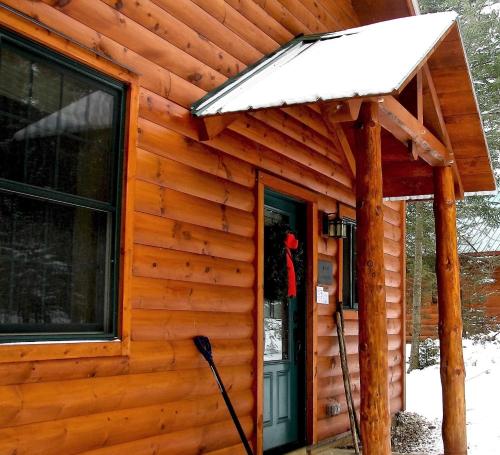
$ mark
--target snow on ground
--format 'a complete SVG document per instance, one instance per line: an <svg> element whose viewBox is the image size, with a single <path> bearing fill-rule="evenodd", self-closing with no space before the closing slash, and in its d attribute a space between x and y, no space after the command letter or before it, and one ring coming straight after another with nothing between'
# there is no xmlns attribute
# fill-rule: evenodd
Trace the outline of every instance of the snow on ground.
<svg viewBox="0 0 500 455"><path fill-rule="evenodd" d="M500 426L498 418L498 412L500 408L500 343L491 342L484 344L475 343L470 340L463 340L464 358L466 369L466 394L467 432L469 451L469 455L500 455ZM421 414L431 420L442 420L442 404L439 365L434 365L421 370L414 370L407 377L407 410ZM442 453L442 447L437 446L434 453ZM407 344L407 352L409 356L411 346Z"/></svg>

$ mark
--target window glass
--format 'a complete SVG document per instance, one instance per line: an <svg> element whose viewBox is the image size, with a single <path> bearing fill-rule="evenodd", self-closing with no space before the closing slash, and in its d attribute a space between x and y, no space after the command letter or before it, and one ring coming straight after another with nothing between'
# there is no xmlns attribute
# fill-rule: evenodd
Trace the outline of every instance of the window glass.
<svg viewBox="0 0 500 455"><path fill-rule="evenodd" d="M118 278L119 232L122 125L125 88L122 84L51 51L0 29L0 329L0 341L52 339L112 338L116 336L116 286Z"/></svg>
<svg viewBox="0 0 500 455"><path fill-rule="evenodd" d="M347 236L343 240L343 306L347 308L354 309L358 309L358 303L356 279L356 225L352 222L347 222Z"/></svg>
<svg viewBox="0 0 500 455"><path fill-rule="evenodd" d="M112 196L109 181L106 177L110 175L113 161L113 122L114 100L113 94L102 90L98 85L65 68L58 68L52 61L44 61L38 56L29 54L12 46L2 44L0 73L0 177L46 188L50 188L77 195L109 202Z"/></svg>
<svg viewBox="0 0 500 455"><path fill-rule="evenodd" d="M16 332L71 331L75 330L75 324L93 331L105 331L102 306L106 305L105 282L108 276L107 251L109 247L107 237L108 214L79 207L63 205L14 194L0 193L0 217L3 221L0 233L0 322Z"/></svg>
<svg viewBox="0 0 500 455"><path fill-rule="evenodd" d="M289 320L289 303L288 298L274 300L264 299L264 361L288 360L289 356L289 350L288 346L290 321ZM269 242L268 234L269 230L273 225L278 224L289 225L289 219L288 215L279 212L269 207L265 207L264 233L265 237L265 243ZM283 264L283 268L287 267L284 259Z"/></svg>

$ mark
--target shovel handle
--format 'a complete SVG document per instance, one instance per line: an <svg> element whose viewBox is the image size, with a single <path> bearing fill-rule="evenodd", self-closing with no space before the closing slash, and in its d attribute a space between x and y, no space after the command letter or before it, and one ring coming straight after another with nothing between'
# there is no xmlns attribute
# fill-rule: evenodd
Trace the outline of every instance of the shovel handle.
<svg viewBox="0 0 500 455"><path fill-rule="evenodd" d="M208 363L213 373L221 393L241 440L248 455L253 455L253 453L237 415L233 407L223 383L221 378L213 361L211 345L209 339L204 336L195 336L193 340L196 347Z"/></svg>
<svg viewBox="0 0 500 455"><path fill-rule="evenodd" d="M213 363L212 351L210 342L207 336L195 336L193 339L194 343L198 350L209 364Z"/></svg>

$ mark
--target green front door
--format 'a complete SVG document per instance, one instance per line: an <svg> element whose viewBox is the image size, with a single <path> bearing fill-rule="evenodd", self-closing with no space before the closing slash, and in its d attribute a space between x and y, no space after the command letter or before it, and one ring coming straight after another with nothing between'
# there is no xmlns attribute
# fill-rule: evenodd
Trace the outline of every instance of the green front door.
<svg viewBox="0 0 500 455"><path fill-rule="evenodd" d="M283 280L270 280L268 276L264 281L265 285L264 294L264 376L263 380L264 394L263 414L264 434L264 450L272 450L277 453L304 442L304 417L305 413L304 384L304 333L305 305L304 292L299 286L296 298L285 297L277 298L268 296L274 294L265 286L283 286ZM300 245L305 240L303 224L305 217L305 209L304 205L286 197L270 191L265 192L265 226L264 231L265 241L264 255L265 273L279 274L286 273L286 262L277 252L276 245L282 246L284 240L280 232L288 228L296 235ZM300 261L305 264L305 257Z"/></svg>

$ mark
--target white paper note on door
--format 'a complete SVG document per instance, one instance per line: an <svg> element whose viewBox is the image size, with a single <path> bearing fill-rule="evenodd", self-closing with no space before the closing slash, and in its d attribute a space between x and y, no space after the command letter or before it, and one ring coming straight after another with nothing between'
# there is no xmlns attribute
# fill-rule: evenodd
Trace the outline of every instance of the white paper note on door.
<svg viewBox="0 0 500 455"><path fill-rule="evenodd" d="M317 286L316 289L316 299L318 304L329 304L329 296L328 292L324 290L325 289L321 286Z"/></svg>

